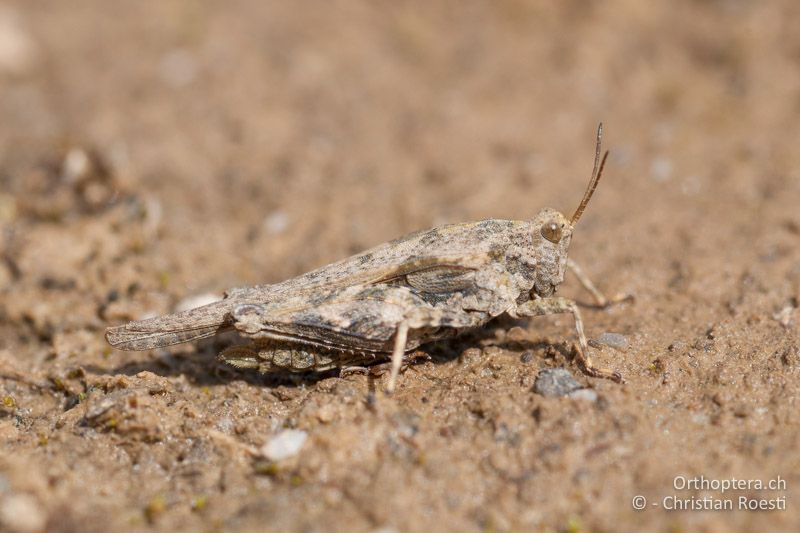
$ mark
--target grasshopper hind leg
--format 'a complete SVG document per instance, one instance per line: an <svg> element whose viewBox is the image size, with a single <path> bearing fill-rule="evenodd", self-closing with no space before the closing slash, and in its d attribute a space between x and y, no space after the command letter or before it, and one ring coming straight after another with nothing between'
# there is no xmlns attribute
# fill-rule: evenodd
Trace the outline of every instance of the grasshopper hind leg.
<svg viewBox="0 0 800 533"><path fill-rule="evenodd" d="M258 356L258 352L249 346L234 345L223 350L218 356L220 360L236 368L245 369L260 368L261 364Z"/></svg>
<svg viewBox="0 0 800 533"><path fill-rule="evenodd" d="M314 349L309 349L300 345L289 345L270 342L255 342L248 345L237 345L226 348L218 356L220 360L237 368L248 369L257 369L260 373L282 372L293 372L324 371L341 366L341 357L337 354L329 351Z"/></svg>

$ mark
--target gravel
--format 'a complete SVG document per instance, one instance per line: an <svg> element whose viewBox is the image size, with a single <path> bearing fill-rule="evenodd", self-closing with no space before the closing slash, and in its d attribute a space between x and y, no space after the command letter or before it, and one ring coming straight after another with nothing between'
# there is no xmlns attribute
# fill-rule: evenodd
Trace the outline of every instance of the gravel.
<svg viewBox="0 0 800 533"><path fill-rule="evenodd" d="M282 431L263 446L260 451L263 456L267 459L276 462L290 458L298 454L308 437L308 433L304 431L300 430L287 429Z"/></svg>
<svg viewBox="0 0 800 533"><path fill-rule="evenodd" d="M596 392L585 387L575 380L571 373L567 370L563 368L556 368L554 369L543 369L538 375L534 385L534 392L547 397L566 397L583 400L592 401L596 401L598 397Z"/></svg>
<svg viewBox="0 0 800 533"><path fill-rule="evenodd" d="M618 333L604 332L598 337L597 341L598 343L618 349L624 349L628 347L628 342L627 338L623 335Z"/></svg>

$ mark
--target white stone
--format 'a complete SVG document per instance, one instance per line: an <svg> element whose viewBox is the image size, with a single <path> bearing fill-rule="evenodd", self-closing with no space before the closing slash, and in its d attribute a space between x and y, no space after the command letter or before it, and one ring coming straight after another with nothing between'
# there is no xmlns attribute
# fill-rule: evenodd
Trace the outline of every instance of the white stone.
<svg viewBox="0 0 800 533"><path fill-rule="evenodd" d="M268 459L275 462L290 458L298 454L308 437L308 433L304 431L300 430L287 429L282 431L263 446L260 451L263 456Z"/></svg>
<svg viewBox="0 0 800 533"><path fill-rule="evenodd" d="M0 6L0 73L5 72L15 74L20 74L28 70L34 62L36 54L36 47L34 41L25 27L19 14L14 10L4 6Z"/></svg>
<svg viewBox="0 0 800 533"><path fill-rule="evenodd" d="M12 494L1 500L0 501L0 530L18 533L31 533L43 531L46 525L47 517L38 502L34 497L27 494Z"/></svg>
<svg viewBox="0 0 800 533"><path fill-rule="evenodd" d="M266 216L263 222L264 229L271 235L277 235L286 231L289 226L289 217L284 211L276 211Z"/></svg>

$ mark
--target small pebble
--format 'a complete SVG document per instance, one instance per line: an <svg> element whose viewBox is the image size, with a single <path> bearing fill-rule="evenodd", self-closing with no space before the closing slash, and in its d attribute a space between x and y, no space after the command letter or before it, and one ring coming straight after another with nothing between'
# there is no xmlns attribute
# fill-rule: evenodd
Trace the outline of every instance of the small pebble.
<svg viewBox="0 0 800 533"><path fill-rule="evenodd" d="M64 180L69 183L74 183L85 176L91 169L91 161L86 151L79 148L73 148L69 150L64 159L62 169L62 175Z"/></svg>
<svg viewBox="0 0 800 533"><path fill-rule="evenodd" d="M793 316L795 310L794 306L789 305L774 314L773 313L773 318L781 324L784 328L788 328L791 325Z"/></svg>
<svg viewBox="0 0 800 533"><path fill-rule="evenodd" d="M628 341L626 337L622 334L607 332L603 332L597 340L598 343L618 349L624 349L628 347Z"/></svg>
<svg viewBox="0 0 800 533"><path fill-rule="evenodd" d="M534 392L549 397L559 397L566 396L573 392L583 388L581 384L575 380L570 372L563 368L556 368L552 369L545 369L539 372L534 385Z"/></svg>
<svg viewBox="0 0 800 533"><path fill-rule="evenodd" d="M21 533L31 533L43 531L47 522L47 516L35 498L27 494L13 494L4 498L0 504L0 530Z"/></svg>
<svg viewBox="0 0 800 533"><path fill-rule="evenodd" d="M650 174L652 179L657 182L663 182L667 181L671 178L673 169L672 163L668 158L662 157L657 157L651 161L650 170Z"/></svg>
<svg viewBox="0 0 800 533"><path fill-rule="evenodd" d="M30 70L34 63L37 55L37 47L32 35L28 30L19 12L3 4L0 7L0 74L7 74L18 75Z"/></svg>
<svg viewBox="0 0 800 533"><path fill-rule="evenodd" d="M267 459L276 462L292 457L298 454L308 437L308 433L304 431L300 430L287 429L282 431L263 446L260 451L263 456Z"/></svg>
<svg viewBox="0 0 800 533"><path fill-rule="evenodd" d="M226 417L221 418L218 422L216 426L218 430L225 434L229 434L233 433L234 429L234 422L232 418L226 416Z"/></svg>
<svg viewBox="0 0 800 533"><path fill-rule="evenodd" d="M592 402L598 401L598 394L594 390L587 388L583 388L574 391L568 394L567 396L572 399L581 400Z"/></svg>
<svg viewBox="0 0 800 533"><path fill-rule="evenodd" d="M575 380L571 373L567 370L563 368L556 368L554 369L545 369L540 372L534 385L534 392L550 397L567 397L572 399L593 402L598 401L598 395L594 390L585 387Z"/></svg>
<svg viewBox="0 0 800 533"><path fill-rule="evenodd" d="M282 211L276 211L266 216L263 222L263 226L267 233L271 235L278 235L283 233L288 229L290 222L288 214Z"/></svg>

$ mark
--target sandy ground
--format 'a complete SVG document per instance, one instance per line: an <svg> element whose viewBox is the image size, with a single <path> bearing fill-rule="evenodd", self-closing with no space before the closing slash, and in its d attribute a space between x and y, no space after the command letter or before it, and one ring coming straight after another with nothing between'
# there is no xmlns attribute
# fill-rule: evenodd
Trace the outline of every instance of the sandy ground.
<svg viewBox="0 0 800 533"><path fill-rule="evenodd" d="M432 526L463 530L655 531L797 530L800 525L798 298L800 290L800 5L796 1L540 2L309 2L81 1L2 0L0 18L0 531L176 530L419 530ZM214 358L230 337L145 353L113 352L102 339L105 326L173 310L195 296L219 295L229 287L282 280L419 228L483 218L529 218L546 205L571 213L583 193L593 158L594 128L603 119L611 155L604 180L576 231L570 253L607 293L632 292L637 300L605 310L584 309L588 335L622 334L626 346L593 345L596 362L624 373L626 385L583 377L568 355L575 333L569 317L497 322L480 331L426 348L431 358L408 369L394 398L368 399L383 383L362 375L262 376L225 367ZM541 396L532 389L540 370L562 366L597 394L597 400ZM269 461L262 446L288 428L308 436L296 456ZM706 480L783 480L774 491L681 485L702 475ZM664 510L676 500L732 501L734 511ZM740 497L783 502L784 510L738 511ZM588 301L574 278L568 278L562 293ZM644 511L631 508L637 494L648 499Z"/></svg>

